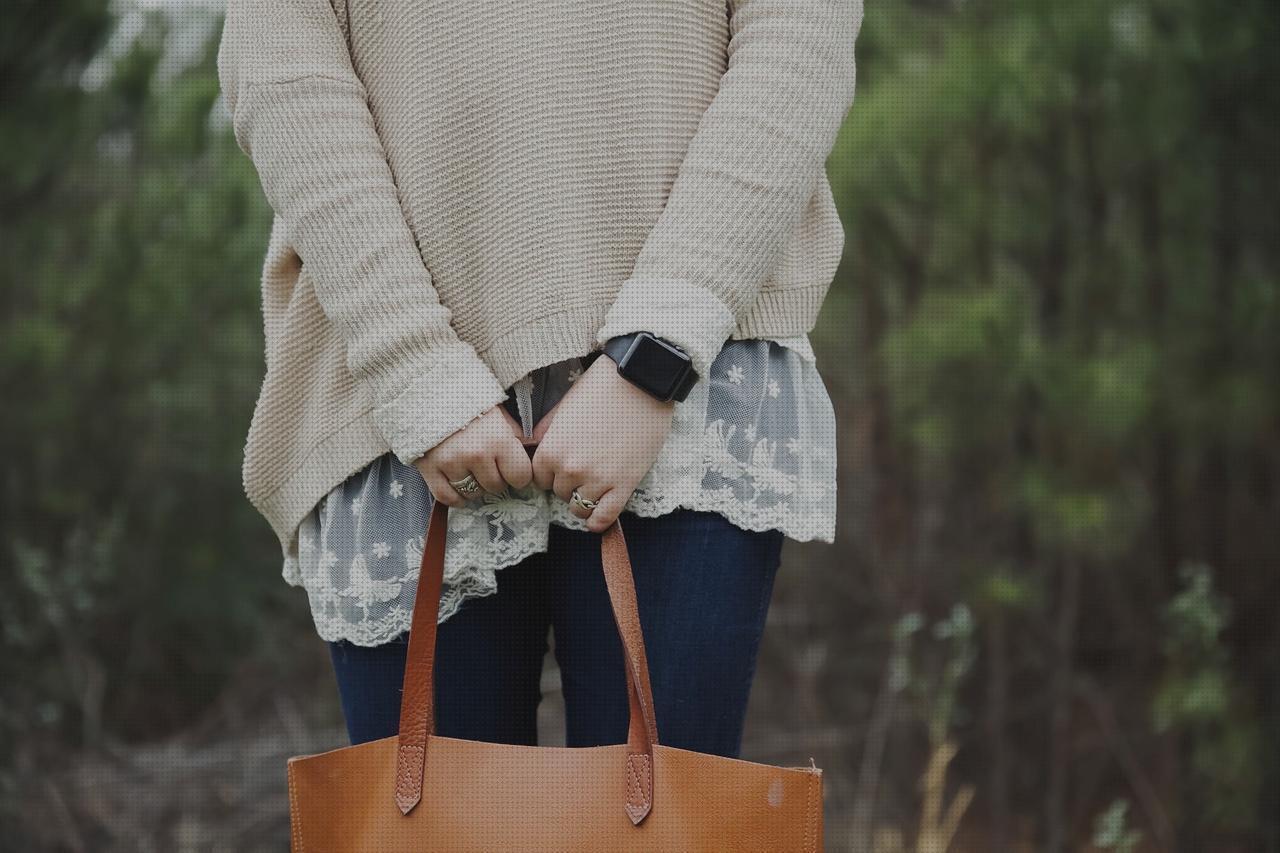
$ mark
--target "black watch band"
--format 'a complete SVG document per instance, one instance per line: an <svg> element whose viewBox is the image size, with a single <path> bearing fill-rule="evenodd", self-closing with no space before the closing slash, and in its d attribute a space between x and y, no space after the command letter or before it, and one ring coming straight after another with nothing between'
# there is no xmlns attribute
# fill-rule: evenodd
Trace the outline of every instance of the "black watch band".
<svg viewBox="0 0 1280 853"><path fill-rule="evenodd" d="M606 342L602 349L616 364L620 375L661 401L684 401L698 379L688 355L679 347L648 332L638 332L612 338Z"/></svg>

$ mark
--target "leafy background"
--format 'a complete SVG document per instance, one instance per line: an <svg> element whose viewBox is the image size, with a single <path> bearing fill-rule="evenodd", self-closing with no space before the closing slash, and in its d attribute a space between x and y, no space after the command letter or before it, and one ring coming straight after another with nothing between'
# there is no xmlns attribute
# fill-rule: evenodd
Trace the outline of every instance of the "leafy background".
<svg viewBox="0 0 1280 853"><path fill-rule="evenodd" d="M744 758L825 768L828 849L855 851L1280 851L1280 642L1276 619L1280 505L1280 245L1277 147L1280 18L1269 0L1205 3L1194 0L898 0L869 5L859 44L859 95L827 168L847 227L845 258L813 340L841 420L839 540L835 546L788 545L753 693ZM241 492L239 460L263 369L258 279L270 218L252 167L231 140L212 62L221 20L218 1L9 0L0 32L0 446L0 839L11 850L135 851L280 850L287 844L284 758L344 743L335 690L301 593L280 581L277 544ZM558 676L548 659L543 716L546 743L558 738Z"/></svg>

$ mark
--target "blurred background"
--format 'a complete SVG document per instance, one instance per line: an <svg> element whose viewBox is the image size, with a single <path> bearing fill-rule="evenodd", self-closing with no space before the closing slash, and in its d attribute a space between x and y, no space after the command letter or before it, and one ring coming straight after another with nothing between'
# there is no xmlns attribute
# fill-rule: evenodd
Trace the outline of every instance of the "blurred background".
<svg viewBox="0 0 1280 853"><path fill-rule="evenodd" d="M839 538L835 546L788 543L753 690L744 758L825 769L827 849L860 853L971 851L1280 851L1280 211L1278 197L1280 18L1273 0L867 0L856 102L828 168L847 229L846 254L813 342L841 420ZM263 371L258 277L271 218L253 170L229 132L212 60L222 20L219 1L6 0L0 32L0 483L0 849L19 851L266 851L287 847L286 757L346 744L326 650L314 634L303 593L281 581L276 540L240 492L241 451ZM559 737L558 679L551 659L544 678L546 743Z"/></svg>

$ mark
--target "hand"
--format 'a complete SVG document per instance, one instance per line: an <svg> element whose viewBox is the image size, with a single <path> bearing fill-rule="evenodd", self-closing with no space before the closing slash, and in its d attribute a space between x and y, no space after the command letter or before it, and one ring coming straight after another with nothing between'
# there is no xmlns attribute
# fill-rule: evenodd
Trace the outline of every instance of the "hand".
<svg viewBox="0 0 1280 853"><path fill-rule="evenodd" d="M575 487L584 498L598 502L594 510L585 510L570 502L571 512L587 521L588 530L603 532L618 517L636 487L654 463L670 431L675 403L658 401L619 375L614 360L601 354L543 419L548 421L532 460L533 480L540 489L549 489L568 503Z"/></svg>
<svg viewBox="0 0 1280 853"><path fill-rule="evenodd" d="M519 439L520 427L500 403L446 438L413 463L423 476L434 499L450 507L462 505L477 496L463 497L449 482L464 479L470 472L487 492L503 493L508 485L521 489L532 481L532 470L529 455Z"/></svg>

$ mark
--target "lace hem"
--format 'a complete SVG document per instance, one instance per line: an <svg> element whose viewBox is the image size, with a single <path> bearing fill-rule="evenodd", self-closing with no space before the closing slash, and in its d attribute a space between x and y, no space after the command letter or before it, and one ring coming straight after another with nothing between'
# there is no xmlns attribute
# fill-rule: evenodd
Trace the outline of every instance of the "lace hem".
<svg viewBox="0 0 1280 853"><path fill-rule="evenodd" d="M833 408L815 368L807 340L800 339L791 346L759 340L730 342L712 367L712 373L676 411L669 440L625 507L630 513L653 518L682 508L719 513L740 529L760 531L774 529L797 541L835 541L835 425ZM424 542L418 531L430 507L430 495L420 475L388 453L332 490L301 524L298 558L286 560L282 573L288 583L306 589L318 634L325 640L343 639L366 646L383 644L408 630ZM438 621L449 619L466 599L497 592L497 572L547 548L549 524L585 531L585 524L554 496L531 487L504 495L490 495L450 511L445 570ZM572 359L540 376L541 406L545 412L581 371ZM519 397L522 419L531 418L529 387Z"/></svg>
<svg viewBox="0 0 1280 853"><path fill-rule="evenodd" d="M454 540L451 535L446 547L452 559L447 559L437 622L443 622L455 613L466 599L490 595L498 590L497 572L547 548L548 526L532 524L521 526L514 531L514 537L493 549L492 545L482 549L472 538ZM796 541L834 541L834 521L826 515L800 519L786 506L749 506L736 499L730 487L717 490L701 490L698 500L682 501L654 495L634 494L626 509L641 517L658 517L681 508L720 513L738 528L754 531L782 530L785 536ZM382 618L350 621L340 617L326 618L313 606L313 617L319 636L326 641L344 639L363 646L382 645L409 630L412 614L410 610L402 606L389 607ZM420 564L424 540L420 536L406 552L406 562L412 562L412 569L396 581L416 587L416 573ZM548 506L546 522L570 529L585 530L585 524L573 514L553 511ZM291 585L305 587L301 575L297 572L292 579L286 573L285 578Z"/></svg>

